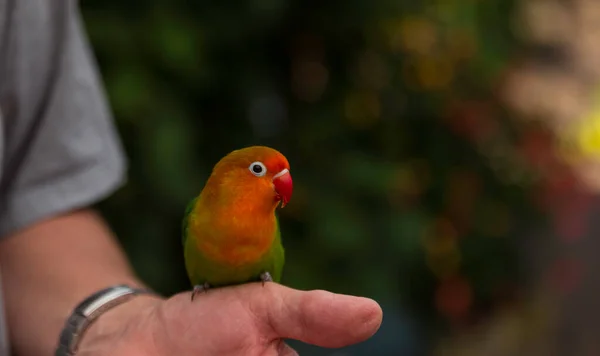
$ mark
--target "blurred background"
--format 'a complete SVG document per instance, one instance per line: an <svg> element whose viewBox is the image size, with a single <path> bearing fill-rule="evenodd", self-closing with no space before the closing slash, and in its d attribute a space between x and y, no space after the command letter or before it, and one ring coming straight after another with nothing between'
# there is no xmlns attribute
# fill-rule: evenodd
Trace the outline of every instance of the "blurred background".
<svg viewBox="0 0 600 356"><path fill-rule="evenodd" d="M183 262L179 225L187 202L200 191L213 166L224 154L247 145L266 144L283 152L291 163L295 186L293 201L279 213L287 256L283 283L299 289L321 289L372 297L385 309L382 329L368 342L340 350L329 350L293 343L302 355L431 355L435 356L600 355L600 343L595 331L600 318L599 225L600 151L600 4L595 0L383 0L379 1L243 0L220 2L169 0L85 0L80 4L130 162L129 184L100 206L124 244L141 278L166 295L190 289Z"/></svg>

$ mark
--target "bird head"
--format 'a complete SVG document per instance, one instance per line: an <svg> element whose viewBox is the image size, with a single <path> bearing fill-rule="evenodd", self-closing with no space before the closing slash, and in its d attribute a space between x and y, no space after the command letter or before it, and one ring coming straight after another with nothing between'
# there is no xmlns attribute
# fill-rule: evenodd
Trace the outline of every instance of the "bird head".
<svg viewBox="0 0 600 356"><path fill-rule="evenodd" d="M265 199L272 204L280 204L282 208L290 201L293 189L293 184L288 161L285 156L276 150L265 146L253 146L233 151L226 156L215 166L211 178L217 178L220 186L227 187L236 198L254 199L261 201Z"/></svg>

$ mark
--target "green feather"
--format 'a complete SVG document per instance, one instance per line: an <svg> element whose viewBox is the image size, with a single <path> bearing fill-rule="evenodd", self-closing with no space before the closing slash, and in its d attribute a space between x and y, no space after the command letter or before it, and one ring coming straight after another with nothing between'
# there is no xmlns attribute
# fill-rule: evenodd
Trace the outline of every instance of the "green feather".
<svg viewBox="0 0 600 356"><path fill-rule="evenodd" d="M188 224L189 218L192 212L197 201L198 197L196 197L193 199L187 204L182 221L182 244L185 248L186 241L188 234Z"/></svg>
<svg viewBox="0 0 600 356"><path fill-rule="evenodd" d="M269 272L274 282L280 283L285 260L284 251L281 241L281 236L278 222L275 218L276 227L274 239L270 249L257 261L246 265L235 267L212 260L203 254L197 247L191 231L187 228L187 224L185 224L184 230L187 237L184 237L184 251L187 271L192 285L202 285L207 282L211 287L216 287L260 281L260 275L264 272Z"/></svg>

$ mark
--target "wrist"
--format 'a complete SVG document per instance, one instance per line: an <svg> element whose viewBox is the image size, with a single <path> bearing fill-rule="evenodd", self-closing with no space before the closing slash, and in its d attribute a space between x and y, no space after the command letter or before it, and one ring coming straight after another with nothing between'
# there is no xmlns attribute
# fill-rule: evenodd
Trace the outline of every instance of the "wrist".
<svg viewBox="0 0 600 356"><path fill-rule="evenodd" d="M162 300L164 299L158 295L146 294L141 294L135 296L129 300L110 309L105 311L92 321L90 325L80 339L77 356L92 355L102 355L106 354L117 355L116 351L123 347L119 344L125 341L130 342L138 335L141 328L145 326L144 322Z"/></svg>

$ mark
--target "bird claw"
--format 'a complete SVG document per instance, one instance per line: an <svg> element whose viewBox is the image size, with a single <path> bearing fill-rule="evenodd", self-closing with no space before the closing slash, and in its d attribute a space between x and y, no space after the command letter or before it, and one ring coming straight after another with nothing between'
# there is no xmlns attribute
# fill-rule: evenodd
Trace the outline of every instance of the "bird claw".
<svg viewBox="0 0 600 356"><path fill-rule="evenodd" d="M202 285L195 285L193 288L191 296L191 301L193 301L196 295L200 293L207 293L210 288L210 285L206 282Z"/></svg>
<svg viewBox="0 0 600 356"><path fill-rule="evenodd" d="M260 278L262 282L263 287L265 283L266 282L272 282L273 280L271 274L268 272L263 272L262 274L261 272Z"/></svg>

